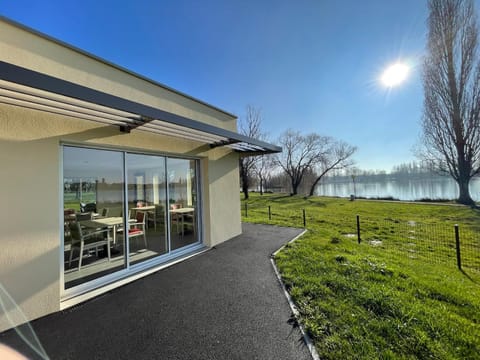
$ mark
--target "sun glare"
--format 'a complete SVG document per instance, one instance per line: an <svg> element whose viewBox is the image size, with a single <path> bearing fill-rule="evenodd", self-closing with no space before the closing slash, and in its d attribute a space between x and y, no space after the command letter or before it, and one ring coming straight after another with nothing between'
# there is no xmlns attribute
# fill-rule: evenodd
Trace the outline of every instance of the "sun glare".
<svg viewBox="0 0 480 360"><path fill-rule="evenodd" d="M393 87L398 85L404 82L407 77L409 72L409 67L406 65L401 63L397 63L388 67L383 73L381 77L381 81L383 85L389 87Z"/></svg>

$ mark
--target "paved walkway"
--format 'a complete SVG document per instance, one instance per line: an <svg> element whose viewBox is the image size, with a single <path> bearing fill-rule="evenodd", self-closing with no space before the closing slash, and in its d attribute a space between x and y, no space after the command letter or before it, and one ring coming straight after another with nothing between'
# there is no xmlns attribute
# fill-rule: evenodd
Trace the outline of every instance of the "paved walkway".
<svg viewBox="0 0 480 360"><path fill-rule="evenodd" d="M207 252L108 293L77 307L39 319L32 324L40 340L51 359L196 359L259 359L292 360L311 359L299 330L289 324L291 312L269 260L270 254L299 234L302 230L262 225L244 224L242 235L224 243ZM0 342L10 344L19 350L21 343L13 332L8 332L0 336Z"/></svg>

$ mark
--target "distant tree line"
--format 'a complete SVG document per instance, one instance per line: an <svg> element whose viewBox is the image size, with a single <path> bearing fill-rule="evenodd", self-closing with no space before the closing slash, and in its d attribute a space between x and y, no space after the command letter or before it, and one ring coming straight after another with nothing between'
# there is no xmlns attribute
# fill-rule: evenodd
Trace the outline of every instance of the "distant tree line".
<svg viewBox="0 0 480 360"><path fill-rule="evenodd" d="M291 192L292 196L304 192L310 196L315 195L315 188L323 178L333 171L350 168L353 164L351 157L356 152L356 147L350 145L343 141L315 133L303 134L297 130L288 129L281 134L277 141L284 151L279 154L240 157L239 163L241 188L245 198L248 199L250 188L257 186L261 194L265 188ZM247 106L246 113L240 124L240 131L245 135L262 140L267 140L267 135L261 131L261 111L253 106Z"/></svg>
<svg viewBox="0 0 480 360"><path fill-rule="evenodd" d="M398 181L398 182L424 179L429 180L433 178L449 176L434 170L428 163L411 161L393 166L391 171L388 172L382 169L360 169L353 166L343 169L336 169L328 173L317 185L318 186L323 183L361 183L391 181ZM262 180L255 172L250 180L249 191L266 192L276 192L291 193L292 190L290 177L280 169L274 166L267 167ZM303 178L298 187L298 193L308 195L311 190L311 186L318 176L311 168L304 173ZM271 154L263 157L262 161L272 157Z"/></svg>
<svg viewBox="0 0 480 360"><path fill-rule="evenodd" d="M338 171L330 173L325 179L325 183L346 182L350 182L354 181L361 182L376 182L393 180L398 181L407 181L417 179L431 179L435 177L446 176L444 173L439 172L427 162L418 161L413 161L411 162L401 163L392 167L391 171L387 172L386 170L367 170L351 167L343 171Z"/></svg>

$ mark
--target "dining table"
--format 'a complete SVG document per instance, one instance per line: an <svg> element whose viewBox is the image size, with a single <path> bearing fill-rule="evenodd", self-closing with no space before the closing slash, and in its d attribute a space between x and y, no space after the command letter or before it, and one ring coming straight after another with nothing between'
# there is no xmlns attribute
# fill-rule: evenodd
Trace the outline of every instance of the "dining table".
<svg viewBox="0 0 480 360"><path fill-rule="evenodd" d="M182 236L184 236L184 219L185 215L192 214L194 213L195 209L192 207L184 207L180 208L171 209L169 214L177 214L181 218L181 222Z"/></svg>
<svg viewBox="0 0 480 360"><path fill-rule="evenodd" d="M146 206L142 206L130 208L133 210L138 211L150 211L155 210L155 206L153 205L150 205Z"/></svg>
<svg viewBox="0 0 480 360"><path fill-rule="evenodd" d="M124 221L123 217L119 216L120 217L103 217L95 218L90 220L86 220L80 221L81 225L88 228L99 228L104 227L111 228L113 233L113 244L116 244L116 235L118 226L122 226ZM129 219L128 222L135 222L135 219Z"/></svg>

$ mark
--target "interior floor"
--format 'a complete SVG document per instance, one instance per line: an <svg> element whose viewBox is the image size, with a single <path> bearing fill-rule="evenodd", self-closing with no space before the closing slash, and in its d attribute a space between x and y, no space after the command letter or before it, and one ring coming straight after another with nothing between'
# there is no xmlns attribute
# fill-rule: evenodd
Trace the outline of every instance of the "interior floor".
<svg viewBox="0 0 480 360"><path fill-rule="evenodd" d="M110 250L111 254L110 261L108 259L108 254L106 245L84 252L80 269L79 268L79 250L75 248L71 264L69 264L70 252L70 246L65 246L64 259L64 274L65 288L70 288L80 284L109 274L120 270L126 268L125 253L124 249L123 238L117 236L117 243L111 243ZM137 236L129 239L129 261L131 266L165 254L169 253L168 244L163 227L157 226L157 228L151 227L146 230L146 245L143 236ZM197 242L197 238L196 233L191 228L185 227L182 232L174 227L171 236L171 247L170 252Z"/></svg>

